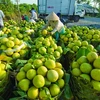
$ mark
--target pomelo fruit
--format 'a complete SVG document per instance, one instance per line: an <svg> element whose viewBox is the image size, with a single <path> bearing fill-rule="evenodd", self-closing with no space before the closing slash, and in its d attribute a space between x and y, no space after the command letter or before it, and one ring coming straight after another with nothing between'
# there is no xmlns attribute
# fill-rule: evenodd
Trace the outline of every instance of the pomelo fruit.
<svg viewBox="0 0 100 100"><path fill-rule="evenodd" d="M6 77L7 73L5 70L0 69L0 81Z"/></svg>
<svg viewBox="0 0 100 100"><path fill-rule="evenodd" d="M45 79L45 86L47 87L51 85L51 83L46 77Z"/></svg>
<svg viewBox="0 0 100 100"><path fill-rule="evenodd" d="M59 54L63 53L62 47L61 46L57 46L57 49L55 49L61 53Z"/></svg>
<svg viewBox="0 0 100 100"><path fill-rule="evenodd" d="M87 58L85 57L87 56L81 56L78 60L77 58L77 62L80 64L88 62Z"/></svg>
<svg viewBox="0 0 100 100"><path fill-rule="evenodd" d="M40 66L37 70L37 74L45 76L48 70L45 66Z"/></svg>
<svg viewBox="0 0 100 100"><path fill-rule="evenodd" d="M18 52L14 52L16 53L13 53L12 57L14 58L12 59L16 59L20 58L20 54Z"/></svg>
<svg viewBox="0 0 100 100"><path fill-rule="evenodd" d="M44 47L40 47L39 49L39 53L42 54L46 54L46 48Z"/></svg>
<svg viewBox="0 0 100 100"><path fill-rule="evenodd" d="M21 79L23 80L19 81L18 86L19 86L21 90L26 91L29 89L30 81L27 79Z"/></svg>
<svg viewBox="0 0 100 100"><path fill-rule="evenodd" d="M0 69L4 70L6 67L6 65L2 63L0 63Z"/></svg>
<svg viewBox="0 0 100 100"><path fill-rule="evenodd" d="M71 68L79 68L79 63L77 61L73 61L71 65Z"/></svg>
<svg viewBox="0 0 100 100"><path fill-rule="evenodd" d="M56 84L52 84L49 89L50 89L51 96L53 96L53 97L58 95L60 93L60 89L58 85Z"/></svg>
<svg viewBox="0 0 100 100"><path fill-rule="evenodd" d="M87 63L82 63L80 66L80 70L84 73L89 74L91 72L92 68L91 64Z"/></svg>
<svg viewBox="0 0 100 100"><path fill-rule="evenodd" d="M40 100L48 100L50 96L50 90L46 87L42 88L39 92L39 96Z"/></svg>
<svg viewBox="0 0 100 100"><path fill-rule="evenodd" d="M21 71L17 73L16 77L17 81L20 81L25 78L26 74L24 71Z"/></svg>
<svg viewBox="0 0 100 100"><path fill-rule="evenodd" d="M59 59L61 55L60 56L60 52L55 50L53 54L56 59Z"/></svg>
<svg viewBox="0 0 100 100"><path fill-rule="evenodd" d="M52 70L48 70L47 75L47 79L51 82L56 82L58 80L59 76L58 72L56 70L50 69Z"/></svg>
<svg viewBox="0 0 100 100"><path fill-rule="evenodd" d="M44 86L45 84L45 80L43 76L41 75L37 75L33 78L33 82L32 80L34 86L38 88L40 88Z"/></svg>
<svg viewBox="0 0 100 100"><path fill-rule="evenodd" d="M32 68L32 64L30 63L26 63L23 68L24 71L26 72L30 69Z"/></svg>
<svg viewBox="0 0 100 100"><path fill-rule="evenodd" d="M26 77L30 80L32 80L36 74L36 70L34 69L29 69L26 74Z"/></svg>
<svg viewBox="0 0 100 100"><path fill-rule="evenodd" d="M93 80L91 81L93 88L94 89L98 91L100 91L100 82L98 81Z"/></svg>
<svg viewBox="0 0 100 100"><path fill-rule="evenodd" d="M98 57L98 58L94 60L93 65L95 68L100 68L100 57Z"/></svg>
<svg viewBox="0 0 100 100"><path fill-rule="evenodd" d="M62 65L60 62L57 62L55 63L57 68L61 68L61 70L63 66Z"/></svg>
<svg viewBox="0 0 100 100"><path fill-rule="evenodd" d="M42 61L39 59L35 59L33 62L33 64L35 67L36 68L37 68L43 65Z"/></svg>
<svg viewBox="0 0 100 100"><path fill-rule="evenodd" d="M58 68L55 68L53 69L57 71L59 76L58 79L59 79L63 78L64 74L64 71L62 69Z"/></svg>
<svg viewBox="0 0 100 100"><path fill-rule="evenodd" d="M97 53L92 51L93 52L89 52L87 55L87 58L89 62L93 62L94 60L98 58L98 54Z"/></svg>
<svg viewBox="0 0 100 100"><path fill-rule="evenodd" d="M15 47L14 46L14 42L11 40L10 40L6 42L6 46L9 48Z"/></svg>
<svg viewBox="0 0 100 100"><path fill-rule="evenodd" d="M65 84L65 83L64 79L61 79L57 80L57 85L61 88L63 88Z"/></svg>
<svg viewBox="0 0 100 100"><path fill-rule="evenodd" d="M37 98L39 93L39 92L38 88L35 87L33 86L29 88L27 93L28 97L28 98L32 100Z"/></svg>
<svg viewBox="0 0 100 100"><path fill-rule="evenodd" d="M51 59L47 59L49 60L46 60L45 65L48 69L52 69L56 67L55 61Z"/></svg>
<svg viewBox="0 0 100 100"><path fill-rule="evenodd" d="M80 76L81 72L79 68L73 68L71 71L72 75L76 76Z"/></svg>
<svg viewBox="0 0 100 100"><path fill-rule="evenodd" d="M100 69L93 69L91 72L91 76L94 80L99 81L100 81Z"/></svg>

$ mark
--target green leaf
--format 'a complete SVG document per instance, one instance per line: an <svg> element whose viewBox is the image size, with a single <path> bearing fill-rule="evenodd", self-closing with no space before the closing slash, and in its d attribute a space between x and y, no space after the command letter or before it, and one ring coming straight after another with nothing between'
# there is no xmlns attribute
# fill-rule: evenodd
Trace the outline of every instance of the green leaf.
<svg viewBox="0 0 100 100"><path fill-rule="evenodd" d="M76 59L80 58L81 56L85 56L91 51L85 47L81 47L76 54Z"/></svg>
<svg viewBox="0 0 100 100"><path fill-rule="evenodd" d="M85 47L81 47L76 54L76 59L80 58L81 56L85 56L85 52L86 48Z"/></svg>
<svg viewBox="0 0 100 100"><path fill-rule="evenodd" d="M18 65L22 66L28 61L26 60L17 59L15 63L15 66L19 66Z"/></svg>
<svg viewBox="0 0 100 100"><path fill-rule="evenodd" d="M19 100L19 97L14 97L16 98L11 98L8 100Z"/></svg>
<svg viewBox="0 0 100 100"><path fill-rule="evenodd" d="M66 54L69 50L70 52L70 48L65 48L64 46L63 53L64 54Z"/></svg>
<svg viewBox="0 0 100 100"><path fill-rule="evenodd" d="M22 97L26 96L26 93L22 91L15 91Z"/></svg>
<svg viewBox="0 0 100 100"><path fill-rule="evenodd" d="M12 69L12 66L10 64L6 64L6 69Z"/></svg>

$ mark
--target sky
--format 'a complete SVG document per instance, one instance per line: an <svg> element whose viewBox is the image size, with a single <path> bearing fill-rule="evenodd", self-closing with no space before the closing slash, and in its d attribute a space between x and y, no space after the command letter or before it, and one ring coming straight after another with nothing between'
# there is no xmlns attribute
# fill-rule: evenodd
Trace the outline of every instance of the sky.
<svg viewBox="0 0 100 100"><path fill-rule="evenodd" d="M33 3L37 5L37 0L18 0L20 4L21 3L33 4ZM10 0L14 3L16 3L16 0Z"/></svg>

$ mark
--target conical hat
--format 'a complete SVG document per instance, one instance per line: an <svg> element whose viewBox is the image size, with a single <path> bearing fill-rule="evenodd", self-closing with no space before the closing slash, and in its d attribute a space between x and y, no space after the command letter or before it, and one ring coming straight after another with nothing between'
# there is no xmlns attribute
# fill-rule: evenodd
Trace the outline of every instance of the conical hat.
<svg viewBox="0 0 100 100"><path fill-rule="evenodd" d="M53 12L49 14L46 18L46 20L59 20L59 17Z"/></svg>

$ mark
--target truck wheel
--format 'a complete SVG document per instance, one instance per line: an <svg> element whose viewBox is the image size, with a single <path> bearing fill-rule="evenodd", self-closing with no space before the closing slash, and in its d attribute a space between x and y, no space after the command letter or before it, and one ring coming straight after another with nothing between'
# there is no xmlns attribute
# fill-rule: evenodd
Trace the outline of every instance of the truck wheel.
<svg viewBox="0 0 100 100"><path fill-rule="evenodd" d="M74 16L73 18L74 22L78 22L80 18L79 16Z"/></svg>

